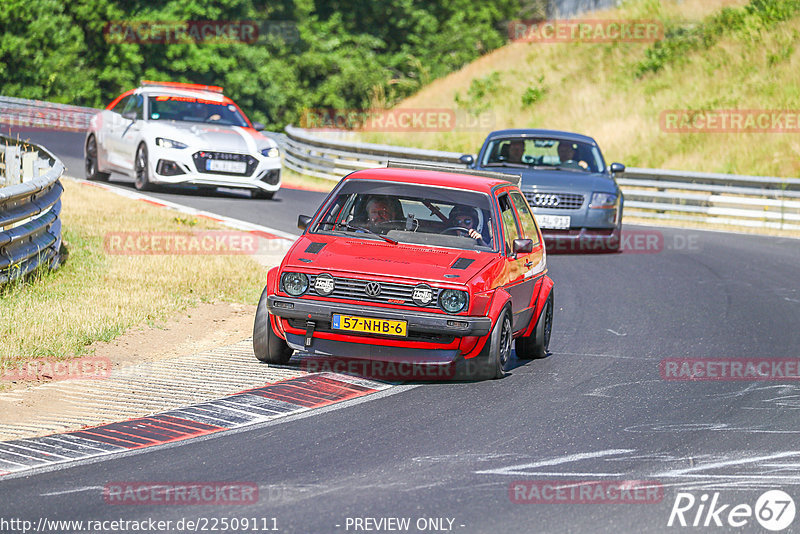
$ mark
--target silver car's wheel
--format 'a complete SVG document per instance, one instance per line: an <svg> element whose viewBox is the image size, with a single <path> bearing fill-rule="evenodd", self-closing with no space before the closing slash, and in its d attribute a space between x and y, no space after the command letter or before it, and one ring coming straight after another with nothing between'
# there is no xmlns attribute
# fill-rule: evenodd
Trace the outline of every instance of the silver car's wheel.
<svg viewBox="0 0 800 534"><path fill-rule="evenodd" d="M145 144L143 143L138 146L135 161L135 186L137 190L144 191L152 189L152 185L149 178L148 152Z"/></svg>

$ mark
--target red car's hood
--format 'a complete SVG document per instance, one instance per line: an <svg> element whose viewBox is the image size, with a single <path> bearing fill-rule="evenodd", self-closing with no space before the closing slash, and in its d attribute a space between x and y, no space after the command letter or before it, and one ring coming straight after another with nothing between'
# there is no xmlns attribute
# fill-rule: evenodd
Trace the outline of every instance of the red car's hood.
<svg viewBox="0 0 800 534"><path fill-rule="evenodd" d="M321 272L337 271L340 276L347 274L404 278L432 282L449 282L463 285L495 258L491 253L400 243L395 245L380 240L356 239L319 235L307 236L300 237L285 260L284 267L296 267ZM463 258L455 267L454 263ZM458 276L444 277L445 274Z"/></svg>

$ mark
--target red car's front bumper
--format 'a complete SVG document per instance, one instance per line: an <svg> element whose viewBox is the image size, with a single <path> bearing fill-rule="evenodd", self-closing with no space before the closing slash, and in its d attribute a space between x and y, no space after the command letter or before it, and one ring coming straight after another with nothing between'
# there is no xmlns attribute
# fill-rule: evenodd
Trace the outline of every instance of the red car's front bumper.
<svg viewBox="0 0 800 534"><path fill-rule="evenodd" d="M459 356L475 348L479 339L489 334L493 321L488 317L477 317L373 306L357 305L336 302L284 297L273 295L268 297L267 306L271 314L281 319L280 324L281 334L292 348L313 354L339 356L393 362L410 362L422 364L448 364L456 361ZM380 319L407 321L407 337L396 337L367 334L346 333L330 328L333 313Z"/></svg>

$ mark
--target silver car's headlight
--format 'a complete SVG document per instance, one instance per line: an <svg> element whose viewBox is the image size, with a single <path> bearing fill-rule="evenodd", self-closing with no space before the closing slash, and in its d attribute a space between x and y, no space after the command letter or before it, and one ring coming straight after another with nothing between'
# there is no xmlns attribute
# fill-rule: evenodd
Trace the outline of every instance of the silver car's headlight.
<svg viewBox="0 0 800 534"><path fill-rule="evenodd" d="M270 148L266 148L261 150L262 155L266 157L273 158L279 157L280 156L280 152L278 148L276 147L272 147Z"/></svg>
<svg viewBox="0 0 800 534"><path fill-rule="evenodd" d="M303 273L287 272L282 275L282 286L286 293L293 296L300 296L308 290L309 286L309 279L307 275Z"/></svg>
<svg viewBox="0 0 800 534"><path fill-rule="evenodd" d="M617 206L618 197L616 194L602 193L596 192L592 194L591 201L589 207L592 208L609 209L613 208Z"/></svg>
<svg viewBox="0 0 800 534"><path fill-rule="evenodd" d="M176 141L171 139L158 137L156 140L156 145L164 148L181 149L186 148L187 144Z"/></svg>
<svg viewBox="0 0 800 534"><path fill-rule="evenodd" d="M450 289L441 290L439 297L439 304L444 311L451 313L457 313L466 308L468 301L468 292Z"/></svg>

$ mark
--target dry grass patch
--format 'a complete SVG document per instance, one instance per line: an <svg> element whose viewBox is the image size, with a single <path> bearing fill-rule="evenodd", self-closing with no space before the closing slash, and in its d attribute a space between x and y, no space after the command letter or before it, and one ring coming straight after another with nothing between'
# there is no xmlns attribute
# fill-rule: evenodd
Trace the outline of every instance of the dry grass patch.
<svg viewBox="0 0 800 534"><path fill-rule="evenodd" d="M38 273L33 279L3 288L0 293L0 360L8 361L41 358L64 359L84 354L88 345L95 341L109 341L136 324L157 325L172 315L203 302L223 301L255 305L263 287L265 270L247 255L218 254L212 255L109 255L104 249L104 236L111 232L181 232L223 229L209 220L190 218L181 214L118 196L100 189L63 180L63 235L69 250L69 259L58 271Z"/></svg>
<svg viewBox="0 0 800 534"><path fill-rule="evenodd" d="M668 133L661 130L660 115L665 110L758 109L800 110L800 87L797 83L797 73L800 69L800 17L766 26L751 24L716 35L709 47L691 47L684 53L675 53L659 70L636 76L650 46L644 43L512 43L485 56L444 78L436 81L399 105L404 108L442 108L489 113L493 118L493 125L484 131L365 133L360 136L365 141L470 153L477 151L489 131L506 128L550 128L581 132L596 137L609 161L620 161L631 166L774 176L800 176L800 143L796 134L760 133ZM707 23L725 7L741 10L746 0L695 0L677 1L631 0L621 8L591 15L595 18L658 19L668 28L690 28L699 23ZM526 106L524 95L538 95Z"/></svg>

